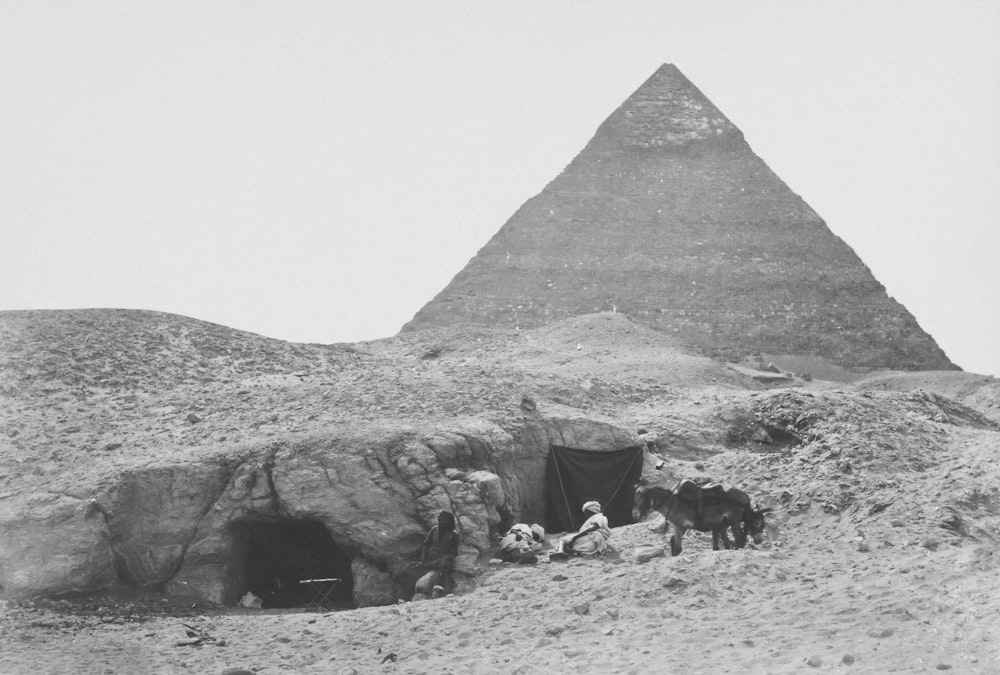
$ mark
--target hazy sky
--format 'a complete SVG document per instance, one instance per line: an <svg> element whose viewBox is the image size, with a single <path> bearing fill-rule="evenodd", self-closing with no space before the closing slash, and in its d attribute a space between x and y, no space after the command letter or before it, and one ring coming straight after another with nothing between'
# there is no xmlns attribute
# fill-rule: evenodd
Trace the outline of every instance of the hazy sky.
<svg viewBox="0 0 1000 675"><path fill-rule="evenodd" d="M837 1L473 2L343 2L0 0L0 309L127 307L178 313L290 341L349 342L392 336L463 267L525 200L538 193L585 145L602 121L659 67L672 62L743 132L754 151L842 237L957 364L973 372L1000 374L1000 1Z"/></svg>

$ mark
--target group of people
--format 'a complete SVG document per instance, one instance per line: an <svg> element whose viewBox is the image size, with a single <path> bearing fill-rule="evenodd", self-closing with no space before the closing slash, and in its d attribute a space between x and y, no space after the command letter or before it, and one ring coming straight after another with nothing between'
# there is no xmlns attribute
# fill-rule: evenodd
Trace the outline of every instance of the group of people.
<svg viewBox="0 0 1000 675"><path fill-rule="evenodd" d="M443 510L438 516L438 523L428 533L421 548L420 568L424 573L416 583L414 597L435 598L442 596L453 590L454 584L452 576L459 543L454 514ZM588 501L581 506L586 519L577 532L561 537L556 544L556 550L548 555L551 560L566 560L570 555L590 556L602 554L606 551L611 534L608 522L598 501ZM496 557L506 562L531 564L538 562L538 554L545 550L545 531L542 525L518 523L511 527L500 541Z"/></svg>

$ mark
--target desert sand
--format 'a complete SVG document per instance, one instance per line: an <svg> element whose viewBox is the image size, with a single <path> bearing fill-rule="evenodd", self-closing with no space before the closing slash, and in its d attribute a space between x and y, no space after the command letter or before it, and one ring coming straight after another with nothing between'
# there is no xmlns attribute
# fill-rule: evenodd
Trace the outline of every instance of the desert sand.
<svg viewBox="0 0 1000 675"><path fill-rule="evenodd" d="M312 397L347 416L365 418L369 399L394 410L419 410L431 391L439 409L488 402L514 410L522 393L551 398L622 418L657 435L674 438L663 480L696 474L739 486L772 509L764 543L741 550L712 551L708 535L687 533L682 554L671 558L659 516L612 530L612 552L602 558L554 562L544 554L536 565L484 564L472 591L434 600L338 611L263 610L172 605L160 597L53 599L0 603L0 674L235 673L685 673L918 672L1000 673L1000 461L1000 432L977 415L1000 418L995 386L958 372L887 375L849 384L795 379L778 388L747 392L740 371L677 354L650 335L603 316L494 341L476 335L444 342L433 334L364 345L344 354L371 364L331 379L322 397L296 378L263 389L270 398L243 405L236 394L250 376L213 367L206 385L162 384L174 362L143 372L141 353L116 371L133 378L75 411L66 401L74 379L52 377L7 399L22 442L2 483L12 494L54 480L83 479L99 459L129 465L144 459L106 448L114 434L148 425L143 443L195 453L200 447L169 427L186 403L212 385L218 408L183 433L215 437L217 417L229 436L267 431L250 423L265 410L281 409L283 425L306 424ZM793 413L808 441L796 446L742 444L728 449L706 435L706 410L725 415L727 397L749 397L770 420ZM70 443L55 454L37 402L74 420L110 458ZM133 391L160 391L175 406L161 415L151 406L124 405ZM24 348L44 368L42 342ZM376 358L386 359L384 378L371 378ZM178 356L176 369L201 367L194 358ZM95 354L118 353L95 341L87 345ZM405 376L415 380L406 387L384 385ZM50 346L69 330L42 335ZM468 382L496 382L468 392ZM209 637L194 645L191 628ZM321 415L314 424L334 424ZM695 451L714 444L718 452Z"/></svg>
<svg viewBox="0 0 1000 675"><path fill-rule="evenodd" d="M491 564L472 593L391 606L339 611L240 610L156 609L155 603L81 612L68 602L9 608L2 614L3 631L0 673L224 673L229 668L261 673L577 673L725 672L782 673L838 670L865 673L951 671L959 673L1000 673L1000 584L995 546L964 542L949 545L887 513L854 537L839 536L829 514L772 518L765 544L741 550L711 551L710 536L688 533L681 556L661 555L666 541L656 529L662 519L656 514L647 522L613 529L613 552L602 558L549 562L544 554L536 565ZM204 631L212 640L190 647L185 625Z"/></svg>

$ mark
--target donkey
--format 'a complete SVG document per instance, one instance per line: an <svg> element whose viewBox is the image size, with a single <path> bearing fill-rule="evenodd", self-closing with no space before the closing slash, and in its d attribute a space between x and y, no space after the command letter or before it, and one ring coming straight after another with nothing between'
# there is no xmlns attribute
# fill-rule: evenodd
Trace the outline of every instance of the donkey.
<svg viewBox="0 0 1000 675"><path fill-rule="evenodd" d="M672 556L677 556L681 551L683 534L688 528L712 533L714 550L719 550L720 540L725 549L745 547L749 535L757 545L762 542L765 525L764 514L772 510L768 508L752 508L749 496L745 493L733 488L726 490L719 484L701 486L685 478L672 490L663 487L639 485L634 494L633 519L640 522L646 518L650 511L659 511L665 519L661 532L665 533L669 525L674 525L674 534L670 539ZM732 529L735 541L730 543L726 529Z"/></svg>

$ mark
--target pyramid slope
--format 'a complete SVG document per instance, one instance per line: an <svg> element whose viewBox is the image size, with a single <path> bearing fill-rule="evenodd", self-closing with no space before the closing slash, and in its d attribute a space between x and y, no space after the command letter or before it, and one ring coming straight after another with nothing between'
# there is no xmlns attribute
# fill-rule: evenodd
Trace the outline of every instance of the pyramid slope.
<svg viewBox="0 0 1000 675"><path fill-rule="evenodd" d="M734 361L759 352L819 356L853 369L950 369L957 368L903 306L891 298L852 249L830 231L821 218L755 155L741 133L675 66L664 65L600 126L594 137L570 165L539 194L524 204L452 281L405 326L404 331L461 322L528 328L579 315L603 311L621 311L634 321L673 334L708 356Z"/></svg>

